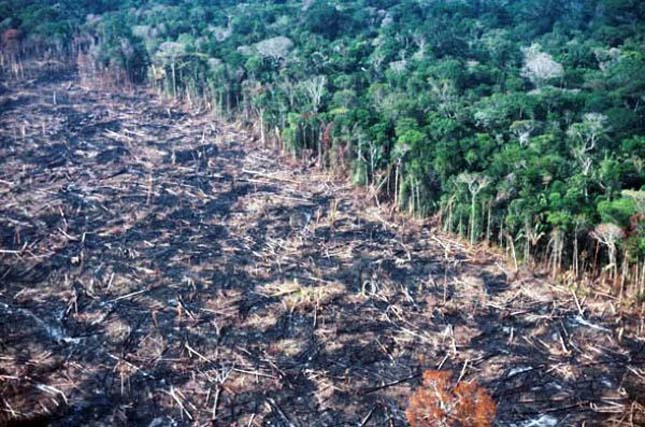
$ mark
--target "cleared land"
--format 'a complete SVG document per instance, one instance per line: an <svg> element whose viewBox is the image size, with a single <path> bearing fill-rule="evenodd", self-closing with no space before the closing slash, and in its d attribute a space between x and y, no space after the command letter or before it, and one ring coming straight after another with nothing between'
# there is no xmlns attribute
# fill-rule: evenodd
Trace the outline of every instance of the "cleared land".
<svg viewBox="0 0 645 427"><path fill-rule="evenodd" d="M43 73L39 78L4 84L0 109L0 425L287 426L404 426L406 401L425 369L447 369L488 387L497 402L499 426L634 425L643 422L644 341L637 333L643 320L638 315L622 313L611 298L594 300L525 275L511 275L502 258L482 248L470 248L435 231L430 224L392 217L346 183L288 161L254 144L245 132L161 100L148 92L112 93L84 88L69 74Z"/></svg>

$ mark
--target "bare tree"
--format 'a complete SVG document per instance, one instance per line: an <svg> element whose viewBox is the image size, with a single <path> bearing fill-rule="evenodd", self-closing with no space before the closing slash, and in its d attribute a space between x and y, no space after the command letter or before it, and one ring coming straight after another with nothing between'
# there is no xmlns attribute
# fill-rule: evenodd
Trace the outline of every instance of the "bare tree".
<svg viewBox="0 0 645 427"><path fill-rule="evenodd" d="M3 67L7 62L13 75L21 74L20 56L21 50L22 33L16 29L8 29L2 33L2 37L0 41L0 59Z"/></svg>
<svg viewBox="0 0 645 427"><path fill-rule="evenodd" d="M608 70L612 65L616 64L619 60L621 55L621 50L615 47L607 49L603 48L597 48L593 50L593 52L598 62L599 68L604 72Z"/></svg>
<svg viewBox="0 0 645 427"><path fill-rule="evenodd" d="M176 72L178 61L185 53L185 47L183 44L176 42L165 42L160 45L155 57L159 64L163 67L170 64L171 72L171 80L173 96L177 96L177 81Z"/></svg>
<svg viewBox="0 0 645 427"><path fill-rule="evenodd" d="M424 35L420 32L415 32L412 36L412 40L414 44L417 48L417 51L413 55L413 59L423 59L425 56L425 51L427 47L427 41Z"/></svg>
<svg viewBox="0 0 645 427"><path fill-rule="evenodd" d="M325 88L327 80L327 77L323 75L319 75L314 77L313 78L302 83L304 89L312 105L314 113L317 113L321 103L323 96L325 92Z"/></svg>
<svg viewBox="0 0 645 427"><path fill-rule="evenodd" d="M578 143L573 149L573 154L580 165L584 176L589 176L593 162L591 154L596 147L600 138L606 134L607 130L606 122L607 116L597 113L588 113L584 115L582 122L572 124L567 131L567 135Z"/></svg>
<svg viewBox="0 0 645 427"><path fill-rule="evenodd" d="M521 146L527 145L530 139L532 132L536 129L537 125L535 121L531 120L520 120L512 123L510 127L511 132L518 140Z"/></svg>
<svg viewBox="0 0 645 427"><path fill-rule="evenodd" d="M253 45L252 50L258 52L262 57L266 57L283 59L288 56L294 45L290 38L282 36L275 37L263 40Z"/></svg>
<svg viewBox="0 0 645 427"><path fill-rule="evenodd" d="M538 43L523 49L524 57L524 65L521 72L523 76L527 78L538 88L544 85L547 80L562 77L564 74L564 70L563 66L554 60L550 54L541 51L541 47Z"/></svg>
<svg viewBox="0 0 645 427"><path fill-rule="evenodd" d="M615 274L617 267L617 254L616 243L625 237L625 233L622 228L614 224L608 223L597 225L594 230L590 233L591 237L597 240L598 242L607 247L609 259L609 264L606 268L610 269Z"/></svg>
<svg viewBox="0 0 645 427"><path fill-rule="evenodd" d="M455 118L457 111L457 104L458 94L454 82L448 79L443 79L438 81L430 79L429 82L431 86L431 90L432 96L439 102L439 109L446 117Z"/></svg>
<svg viewBox="0 0 645 427"><path fill-rule="evenodd" d="M227 15L227 27L215 26L209 26L208 29L218 42L222 42L226 40L232 36L234 31L232 20L232 15Z"/></svg>
<svg viewBox="0 0 645 427"><path fill-rule="evenodd" d="M588 113L583 116L583 121L580 123L574 124L570 126L567 132L569 136L581 142L582 146L585 151L590 151L594 149L599 139L606 133L607 129L606 123L608 118L604 115L599 113Z"/></svg>
<svg viewBox="0 0 645 427"><path fill-rule="evenodd" d="M476 173L468 173L464 172L457 177L457 181L460 183L466 184L468 190L471 196L471 207L470 230L470 240L471 244L475 244L475 232L476 200L479 193L491 183L490 177Z"/></svg>

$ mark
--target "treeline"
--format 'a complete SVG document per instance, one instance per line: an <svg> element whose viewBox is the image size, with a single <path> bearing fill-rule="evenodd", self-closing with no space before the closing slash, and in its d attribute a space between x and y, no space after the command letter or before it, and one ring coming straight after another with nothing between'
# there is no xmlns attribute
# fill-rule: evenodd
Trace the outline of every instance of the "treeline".
<svg viewBox="0 0 645 427"><path fill-rule="evenodd" d="M629 0L433 1L426 0L278 1L63 1L53 4L42 1L0 2L4 64L18 62L16 52L39 51L74 58L85 78L150 84L166 94L209 109L221 117L247 120L255 125L263 142L283 147L298 157L315 159L320 166L349 174L355 183L372 187L379 197L414 215L438 217L444 229L464 236L472 242L493 242L507 249L514 262L546 266L555 276L565 272L572 282L584 278L609 280L641 302L645 299L645 135L644 131L645 77L645 3Z"/></svg>

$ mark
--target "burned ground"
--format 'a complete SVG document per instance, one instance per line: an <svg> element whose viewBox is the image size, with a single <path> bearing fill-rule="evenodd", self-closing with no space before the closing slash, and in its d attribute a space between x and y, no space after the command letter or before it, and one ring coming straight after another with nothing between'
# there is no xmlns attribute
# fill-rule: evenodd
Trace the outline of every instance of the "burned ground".
<svg viewBox="0 0 645 427"><path fill-rule="evenodd" d="M0 106L0 425L285 426L405 426L405 404L424 369L446 369L488 387L497 403L499 426L632 425L643 421L643 361L642 317L626 312L609 297L598 300L526 275L511 275L502 258L486 248L470 248L439 233L427 223L396 217L370 203L348 184L317 171L307 169L254 144L244 131L145 92L112 93L84 88L70 75L68 79L38 79L7 83Z"/></svg>

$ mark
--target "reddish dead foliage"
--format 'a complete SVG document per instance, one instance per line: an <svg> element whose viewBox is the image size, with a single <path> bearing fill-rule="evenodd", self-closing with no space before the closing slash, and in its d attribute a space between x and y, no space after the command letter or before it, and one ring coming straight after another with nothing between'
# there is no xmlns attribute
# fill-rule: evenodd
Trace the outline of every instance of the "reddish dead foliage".
<svg viewBox="0 0 645 427"><path fill-rule="evenodd" d="M22 35L20 31L16 29L9 29L5 31L4 31L2 35L2 45L6 47L12 46L19 43Z"/></svg>
<svg viewBox="0 0 645 427"><path fill-rule="evenodd" d="M430 370L423 373L423 385L411 396L406 416L411 427L490 427L495 417L496 406L487 390L473 382L460 382L456 386L452 385L452 372Z"/></svg>
<svg viewBox="0 0 645 427"><path fill-rule="evenodd" d="M638 230L641 223L645 222L645 213L639 213L632 215L630 218L630 224L627 230L627 231L626 235L630 237L638 234Z"/></svg>

